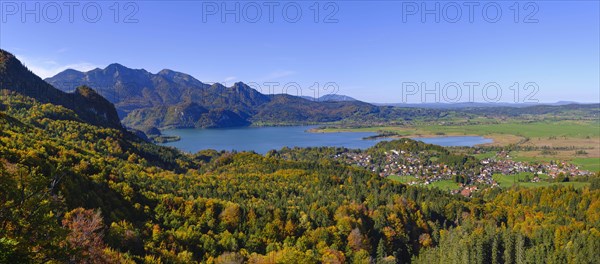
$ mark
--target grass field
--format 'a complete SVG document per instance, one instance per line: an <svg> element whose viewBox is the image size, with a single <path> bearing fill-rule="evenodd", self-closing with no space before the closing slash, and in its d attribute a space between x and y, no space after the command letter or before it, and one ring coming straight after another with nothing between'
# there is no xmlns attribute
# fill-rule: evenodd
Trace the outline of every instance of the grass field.
<svg viewBox="0 0 600 264"><path fill-rule="evenodd" d="M552 160L564 160L572 163L577 166L581 169L586 170L594 172L600 171L600 158L596 157L580 157L574 158L575 155L568 155L568 153L563 153L559 152L555 155L550 156L546 156L542 155L535 151L528 152L512 152L512 159L516 161L529 162L548 162ZM478 158L483 157L490 154L490 152L479 154Z"/></svg>
<svg viewBox="0 0 600 264"><path fill-rule="evenodd" d="M416 127L376 127L354 128L345 128L341 129L331 128L320 130L324 132L338 132L342 131L361 132L372 132L385 131L394 132L404 136L430 135L428 136L441 135L438 133L443 133L447 135L488 135L501 134L512 135L531 138L555 137L594 138L600 137L599 122L567 121L548 122L542 121L537 122L510 122L495 124L450 125L433 125L427 124Z"/></svg>
<svg viewBox="0 0 600 264"><path fill-rule="evenodd" d="M538 122L526 123L512 122L497 124L468 125L454 126L448 126L434 125L424 126L423 129L432 132L437 132L442 131L448 134L471 134L478 135L501 134L506 134L532 138L537 137L574 137L578 138L595 137L600 137L600 130L597 122L585 122L563 121L557 122Z"/></svg>
<svg viewBox="0 0 600 264"><path fill-rule="evenodd" d="M583 169L595 172L600 171L600 159L598 158L575 158L571 160L572 163L579 166Z"/></svg>
<svg viewBox="0 0 600 264"><path fill-rule="evenodd" d="M444 180L440 181L437 181L433 183L426 185L421 185L426 187L435 188L439 188L443 190L451 190L458 189L459 185L455 182L451 180ZM396 181L407 184L411 182L415 182L415 181L419 182L419 180L411 176L404 176L393 175L386 177L391 180Z"/></svg>
<svg viewBox="0 0 600 264"><path fill-rule="evenodd" d="M459 184L451 180L443 180L441 181L437 181L431 184L430 184L426 186L441 188L439 189L446 190L454 190L459 188Z"/></svg>
<svg viewBox="0 0 600 264"><path fill-rule="evenodd" d="M417 179L411 176L405 176L391 175L386 178L388 179L399 182L404 183L408 183L414 181L418 180Z"/></svg>
<svg viewBox="0 0 600 264"><path fill-rule="evenodd" d="M521 173L516 175L511 175L495 174L493 177L496 182L502 187L507 188L516 185L529 188L542 187L554 185L572 186L576 188L582 188L586 186L590 184L586 182L549 182L545 181L549 177L545 175L539 175L542 181L534 183L535 182L519 182L519 178L522 181L527 173ZM529 173L531 178L533 178L533 175Z"/></svg>

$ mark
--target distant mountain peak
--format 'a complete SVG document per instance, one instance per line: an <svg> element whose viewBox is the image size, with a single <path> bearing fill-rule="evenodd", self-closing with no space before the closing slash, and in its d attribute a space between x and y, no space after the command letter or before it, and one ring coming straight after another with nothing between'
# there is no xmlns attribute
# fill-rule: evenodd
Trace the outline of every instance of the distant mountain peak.
<svg viewBox="0 0 600 264"><path fill-rule="evenodd" d="M218 82L216 82L212 84L211 87L212 88L226 88L224 85Z"/></svg>
<svg viewBox="0 0 600 264"><path fill-rule="evenodd" d="M118 63L111 63L113 64L109 64L104 70L115 70L130 69Z"/></svg>
<svg viewBox="0 0 600 264"><path fill-rule="evenodd" d="M126 68L126 67L119 63L112 63L108 65L107 68L115 67L122 68Z"/></svg>
<svg viewBox="0 0 600 264"><path fill-rule="evenodd" d="M205 84L196 79L192 76L188 74L180 72L175 71L170 69L164 69L160 71L155 75L162 76L175 82L183 82L192 83L199 86L206 86Z"/></svg>
<svg viewBox="0 0 600 264"><path fill-rule="evenodd" d="M149 72L144 69L136 69L130 68L118 63L114 63L110 64L105 68L99 71L109 74L116 74L118 75L125 74L129 75L134 74L146 75L150 74ZM90 71L86 73L93 72L94 72L94 70Z"/></svg>
<svg viewBox="0 0 600 264"><path fill-rule="evenodd" d="M170 69L164 69L160 71L156 74L161 75L165 75L169 76L178 73Z"/></svg>
<svg viewBox="0 0 600 264"><path fill-rule="evenodd" d="M63 73L70 74L74 74L83 73L79 71L71 68L69 68L65 70L64 69Z"/></svg>

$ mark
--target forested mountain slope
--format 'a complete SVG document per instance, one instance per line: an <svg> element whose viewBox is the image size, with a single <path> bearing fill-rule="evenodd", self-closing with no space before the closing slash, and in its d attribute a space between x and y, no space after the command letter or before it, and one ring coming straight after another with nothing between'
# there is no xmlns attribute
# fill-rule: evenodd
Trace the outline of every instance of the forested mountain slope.
<svg viewBox="0 0 600 264"><path fill-rule="evenodd" d="M22 65L20 61L11 54L5 51L0 49L0 89L11 90L33 98L42 103L50 103L63 106L76 112L79 118L89 123L101 126L116 128L122 128L116 111L113 105L93 90L86 87L79 87L71 93L65 93L53 87L34 74Z"/></svg>

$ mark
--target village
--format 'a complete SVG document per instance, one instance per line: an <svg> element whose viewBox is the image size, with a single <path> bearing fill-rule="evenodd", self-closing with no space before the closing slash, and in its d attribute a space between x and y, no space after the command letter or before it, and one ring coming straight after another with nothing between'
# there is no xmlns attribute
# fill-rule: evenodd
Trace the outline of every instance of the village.
<svg viewBox="0 0 600 264"><path fill-rule="evenodd" d="M593 175L590 171L583 170L572 164L564 161L540 163L532 163L512 160L508 151L499 151L493 157L480 160L480 165L472 169L457 170L447 165L437 161L437 157L423 155L423 151L410 152L403 150L392 150L384 152L383 158L376 158L365 152L345 152L334 156L335 159L353 165L365 168L383 177L397 176L415 178L405 182L409 185L428 185L437 181L448 180L453 180L458 183L458 188L451 191L467 196L481 188L494 188L499 186L493 176L497 174L508 175L516 175L522 173L529 173L534 176L522 180L530 182L538 182L542 180L539 176L556 181L562 180L566 177L576 177Z"/></svg>

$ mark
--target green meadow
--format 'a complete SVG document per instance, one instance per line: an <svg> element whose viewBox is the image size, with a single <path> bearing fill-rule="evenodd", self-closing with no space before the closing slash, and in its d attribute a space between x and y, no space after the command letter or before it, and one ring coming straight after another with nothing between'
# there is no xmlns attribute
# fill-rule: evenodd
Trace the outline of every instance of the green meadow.
<svg viewBox="0 0 600 264"><path fill-rule="evenodd" d="M600 171L600 158L575 158L570 161L574 164L585 170L590 170L588 171L596 172Z"/></svg>
<svg viewBox="0 0 600 264"><path fill-rule="evenodd" d="M451 190L458 189L459 185L455 182L451 180L440 180L442 181L437 181L433 183L426 185L418 184L421 186L425 186L431 188L438 188L444 190ZM421 181L415 178L416 177L408 176L404 176L392 175L387 177L388 179L399 182L407 184L415 181L419 182Z"/></svg>
<svg viewBox="0 0 600 264"><path fill-rule="evenodd" d="M512 135L531 138L536 137L571 137L575 138L600 137L599 123L592 121L555 121L553 122L540 121L536 122L511 122L491 124L442 125L436 124L437 125L428 124L420 125L416 127L386 127L382 126L355 128L328 128L319 130L323 132L339 132L343 131L352 132L394 132L404 136L431 135L441 135L445 134L454 135L480 135L503 134Z"/></svg>
<svg viewBox="0 0 600 264"><path fill-rule="evenodd" d="M520 173L515 175L509 175L497 174L493 175L494 180L502 187L507 188L516 185L522 187L532 188L539 187L543 187L555 185L570 186L577 188L582 188L590 184L586 182L548 182L548 176L543 174L538 177L542 180L539 182L519 182L519 180L524 180L528 174L530 178L534 178L532 173Z"/></svg>

